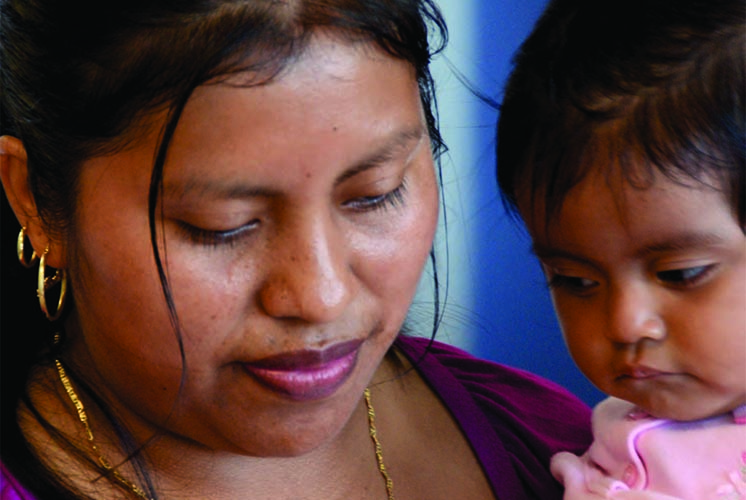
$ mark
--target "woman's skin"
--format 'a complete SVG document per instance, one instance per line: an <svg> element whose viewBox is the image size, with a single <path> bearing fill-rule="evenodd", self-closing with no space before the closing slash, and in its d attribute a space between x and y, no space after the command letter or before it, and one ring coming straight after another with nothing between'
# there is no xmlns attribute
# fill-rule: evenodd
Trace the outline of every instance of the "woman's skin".
<svg viewBox="0 0 746 500"><path fill-rule="evenodd" d="M18 218L25 223L37 253L50 243L49 265L68 268L75 293L75 311L67 325L66 361L93 387L140 442L159 436L144 450L163 498L385 498L361 397L364 388L372 384L385 460L394 479L398 498L491 498L491 493L467 443L445 409L414 372L394 381L402 368L385 355L404 321L432 243L437 222L438 192L430 146L413 68L367 44L353 45L318 33L302 56L267 85L241 86L245 75L198 88L185 108L169 150L157 220L159 247L173 294L184 344L185 372L153 259L149 233L147 192L163 115L152 117L150 132L115 154L90 159L83 164L74 230L62 241L43 231L24 181L25 155L15 139L3 138L3 180ZM41 373L33 395L43 412L90 455L81 426L54 373ZM102 450L116 462L124 458L103 416L88 402L93 431ZM29 420L25 432L37 446L49 446L45 432ZM440 471L434 455L464 464L458 476ZM58 449L49 459L74 467L77 459ZM113 491L92 491L114 499ZM123 475L135 473L125 465Z"/></svg>

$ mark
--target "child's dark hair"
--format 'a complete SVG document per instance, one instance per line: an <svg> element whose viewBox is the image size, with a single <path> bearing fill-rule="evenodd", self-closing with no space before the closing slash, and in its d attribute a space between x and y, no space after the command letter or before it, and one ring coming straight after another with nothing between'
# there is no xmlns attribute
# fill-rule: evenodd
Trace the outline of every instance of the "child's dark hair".
<svg viewBox="0 0 746 500"><path fill-rule="evenodd" d="M517 216L519 200L523 216L540 206L546 219L559 212L565 196L592 169L606 175L622 176L630 185L646 188L658 172L679 183L701 182L721 189L742 227L746 227L746 136L744 112L746 96L746 4L741 0L553 0L515 56L515 66L506 86L497 126L497 175L504 202L510 213Z"/></svg>

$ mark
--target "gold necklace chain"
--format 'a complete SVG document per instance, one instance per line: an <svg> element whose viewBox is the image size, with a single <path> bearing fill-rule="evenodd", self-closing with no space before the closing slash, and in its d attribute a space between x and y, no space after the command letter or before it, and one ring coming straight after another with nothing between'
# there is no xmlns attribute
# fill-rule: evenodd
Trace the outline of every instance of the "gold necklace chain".
<svg viewBox="0 0 746 500"><path fill-rule="evenodd" d="M378 438L377 431L375 424L375 411L372 404L370 391L367 387L364 392L364 397L367 410L370 436L374 444L376 457L379 470L385 482L388 500L394 500L393 487L393 481L389 475L384 462L381 444Z"/></svg>
<svg viewBox="0 0 746 500"><path fill-rule="evenodd" d="M60 361L55 358L55 363L60 379L65 390L77 411L78 417L86 432L89 444L92 450L96 456L100 467L107 473L112 474L115 479L130 490L136 497L146 500L152 500L143 490L134 483L125 478L111 465L109 461L101 452L95 442L94 438L83 403L77 395Z"/></svg>
<svg viewBox="0 0 746 500"><path fill-rule="evenodd" d="M111 474L119 483L126 487L138 498L145 500L152 500L139 486L123 477L119 472L102 453L96 444L94 438L83 403L77 395L60 361L55 358L55 364L62 384L69 398L76 409L79 419L85 430L89 444L98 461L99 465L107 474ZM370 436L374 444L379 471L385 481L388 500L394 500L393 489L393 482L389 475L385 466L380 442L378 438L375 423L375 411L371 401L370 391L367 387L364 392L364 396L367 412Z"/></svg>

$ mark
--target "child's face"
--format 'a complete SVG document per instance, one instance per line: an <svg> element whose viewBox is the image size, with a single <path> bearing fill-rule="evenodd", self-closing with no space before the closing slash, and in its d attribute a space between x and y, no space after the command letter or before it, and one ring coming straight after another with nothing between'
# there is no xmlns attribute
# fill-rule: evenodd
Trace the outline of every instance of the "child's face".
<svg viewBox="0 0 746 500"><path fill-rule="evenodd" d="M660 176L649 189L636 189L623 182L611 183L601 175L591 175L569 192L559 216L546 225L542 216L527 218L537 252L551 286L551 294L570 353L584 374L605 393L633 402L656 417L684 420L696 419L724 412L746 403L746 236L722 194L700 185L683 186Z"/></svg>

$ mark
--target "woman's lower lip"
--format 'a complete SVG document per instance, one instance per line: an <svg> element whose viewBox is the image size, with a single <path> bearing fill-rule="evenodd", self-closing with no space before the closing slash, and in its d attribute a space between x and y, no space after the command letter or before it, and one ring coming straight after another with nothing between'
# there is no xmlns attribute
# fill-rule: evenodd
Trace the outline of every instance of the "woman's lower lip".
<svg viewBox="0 0 746 500"><path fill-rule="evenodd" d="M305 401L324 399L334 393L351 375L356 365L358 351L356 350L339 358L313 366L293 369L277 368L267 368L248 364L244 365L245 370L256 380L269 389L289 397L294 400Z"/></svg>

